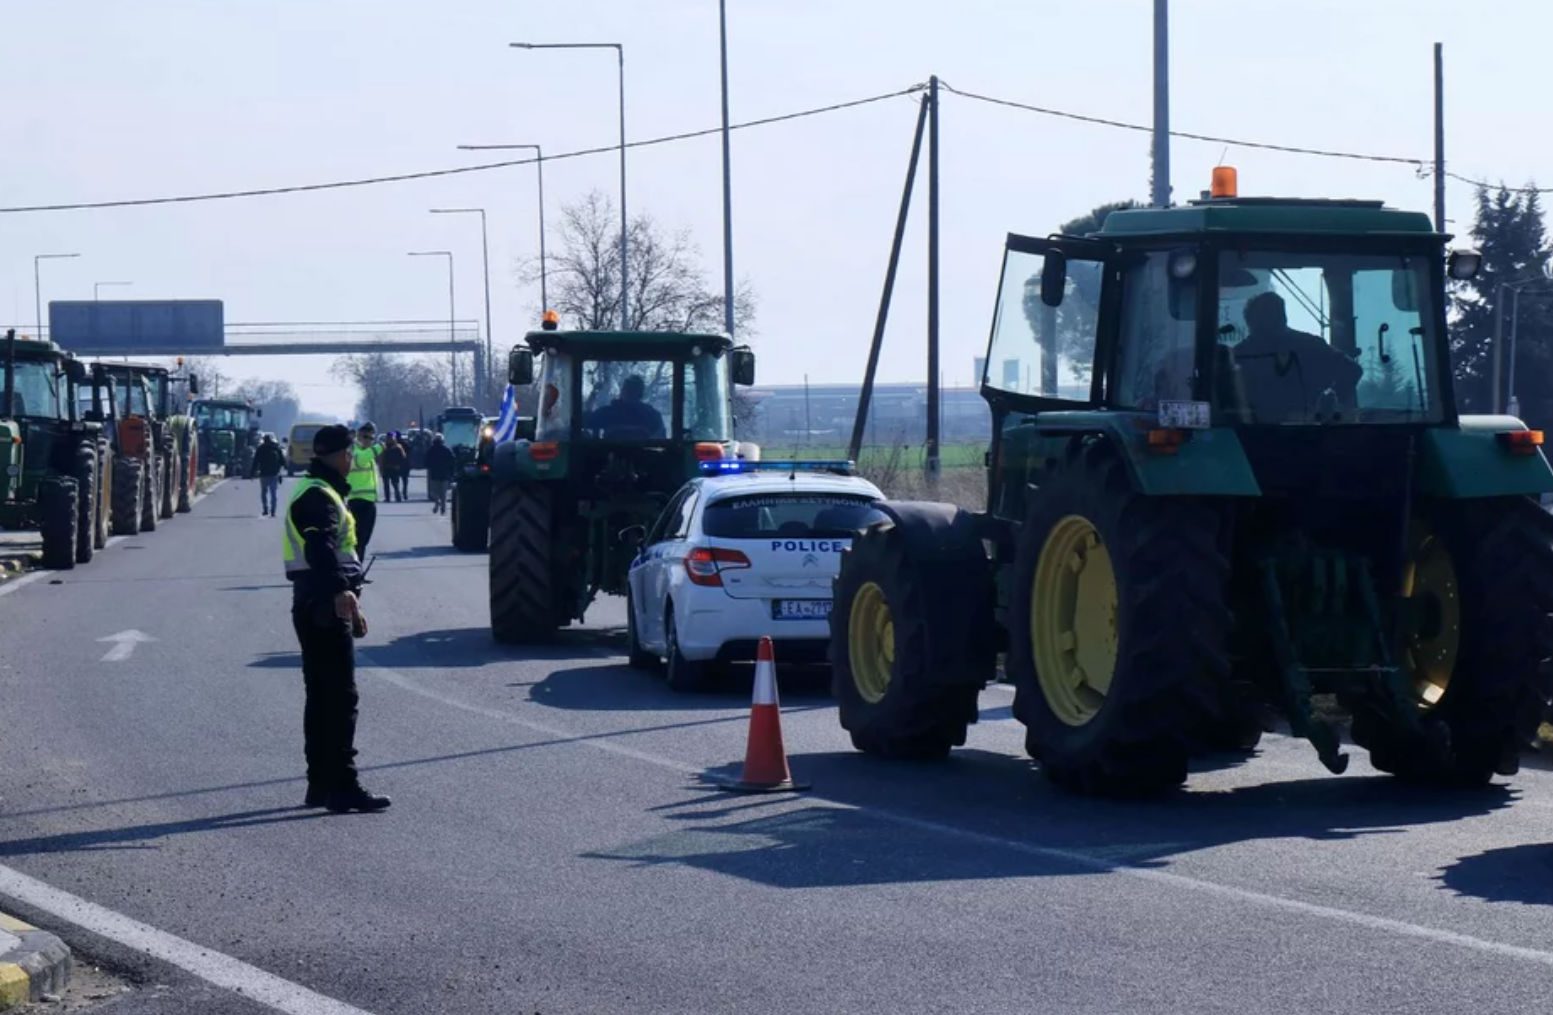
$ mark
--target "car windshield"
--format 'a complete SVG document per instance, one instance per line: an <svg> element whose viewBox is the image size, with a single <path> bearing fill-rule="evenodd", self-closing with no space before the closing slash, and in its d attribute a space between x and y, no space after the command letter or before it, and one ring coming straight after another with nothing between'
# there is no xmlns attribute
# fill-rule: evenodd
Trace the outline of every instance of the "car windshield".
<svg viewBox="0 0 1553 1015"><path fill-rule="evenodd" d="M1443 416L1440 388L1441 364L1429 259L1423 255L1400 255L1239 250L1219 255L1214 400L1219 415L1235 422L1267 424L1322 424L1439 421Z"/></svg>
<svg viewBox="0 0 1553 1015"><path fill-rule="evenodd" d="M62 405L60 397L60 378L53 362L19 361L15 364L13 400L11 410L14 415L39 417L55 419L63 418Z"/></svg>
<svg viewBox="0 0 1553 1015"><path fill-rule="evenodd" d="M443 423L441 432L443 433L445 442L449 447L477 447L479 436L479 419L472 417L462 417L447 420Z"/></svg>
<svg viewBox="0 0 1553 1015"><path fill-rule="evenodd" d="M323 424L294 426L290 432L289 439L292 446L310 448L314 437Z"/></svg>
<svg viewBox="0 0 1553 1015"><path fill-rule="evenodd" d="M864 495L844 495L798 492L777 492L728 497L711 503L705 509L702 526L708 536L733 539L768 538L795 538L817 536L844 537L885 518L873 504L874 498Z"/></svg>

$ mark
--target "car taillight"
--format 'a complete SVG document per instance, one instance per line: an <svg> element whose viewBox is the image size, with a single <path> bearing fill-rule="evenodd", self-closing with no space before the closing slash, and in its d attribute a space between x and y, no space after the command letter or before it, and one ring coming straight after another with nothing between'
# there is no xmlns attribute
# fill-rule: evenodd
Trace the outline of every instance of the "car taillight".
<svg viewBox="0 0 1553 1015"><path fill-rule="evenodd" d="M722 571L750 568L751 562L742 551L720 548L698 547L690 551L685 558L684 564L687 575L693 584L704 586L722 586Z"/></svg>

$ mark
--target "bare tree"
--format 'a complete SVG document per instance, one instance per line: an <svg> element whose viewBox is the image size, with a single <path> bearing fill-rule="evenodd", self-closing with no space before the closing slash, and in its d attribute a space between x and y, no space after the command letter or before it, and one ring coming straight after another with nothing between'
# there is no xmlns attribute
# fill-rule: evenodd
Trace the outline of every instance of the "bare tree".
<svg viewBox="0 0 1553 1015"><path fill-rule="evenodd" d="M399 429L437 414L450 404L446 372L424 358L382 353L371 353L344 357L335 361L333 372L338 379L355 385L360 392L356 407L357 416L361 421L372 420L381 429Z"/></svg>
<svg viewBox="0 0 1553 1015"><path fill-rule="evenodd" d="M231 390L230 397L246 400L262 411L262 428L283 435L289 430L300 414L300 400L291 384L285 381L259 380L250 380L241 381Z"/></svg>
<svg viewBox="0 0 1553 1015"><path fill-rule="evenodd" d="M201 391L201 397L216 398L222 397L224 392L229 398L233 383L232 379L222 368L219 360L213 357L193 356L185 358L183 370L186 375L191 375L197 378Z"/></svg>

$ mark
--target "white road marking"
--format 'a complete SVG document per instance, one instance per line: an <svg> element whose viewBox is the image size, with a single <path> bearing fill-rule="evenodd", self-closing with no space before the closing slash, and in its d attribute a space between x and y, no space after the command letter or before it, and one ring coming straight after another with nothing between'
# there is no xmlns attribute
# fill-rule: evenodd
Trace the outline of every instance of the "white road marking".
<svg viewBox="0 0 1553 1015"><path fill-rule="evenodd" d="M340 1002L227 955L160 930L35 879L9 867L0 865L0 893L100 936L180 968L216 986L235 992L288 1015L371 1015L365 1010Z"/></svg>
<svg viewBox="0 0 1553 1015"><path fill-rule="evenodd" d="M1005 849L1101 873L1113 873L1151 883L1232 901L1463 948L1482 953L1553 967L1553 951L1514 945L1386 917L1261 892L1156 869L1127 866L1091 853L1038 845L916 817L873 806L853 806L823 799L823 790L812 791L807 798L823 806L869 814L907 828L960 838L985 846ZM469 703L425 686L405 674L372 662L369 652L358 652L358 663L366 671L399 688L459 710L515 725L558 739L641 761L678 773L700 775L705 768L631 748L618 742L588 738L583 734L519 716L509 711Z"/></svg>
<svg viewBox="0 0 1553 1015"><path fill-rule="evenodd" d="M111 647L102 658L101 662L121 662L129 659L137 644L155 642L157 639L138 630L132 629L97 639L98 643L110 643Z"/></svg>

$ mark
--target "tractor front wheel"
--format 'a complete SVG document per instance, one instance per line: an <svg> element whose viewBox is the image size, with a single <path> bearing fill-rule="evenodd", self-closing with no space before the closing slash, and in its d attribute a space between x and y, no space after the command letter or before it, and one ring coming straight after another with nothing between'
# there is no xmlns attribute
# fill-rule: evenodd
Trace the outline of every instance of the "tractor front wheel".
<svg viewBox="0 0 1553 1015"><path fill-rule="evenodd" d="M98 491L96 481L98 468L96 441L87 441L79 444L76 449L73 473L77 488L77 509L75 562L81 564L89 563L94 557Z"/></svg>
<svg viewBox="0 0 1553 1015"><path fill-rule="evenodd" d="M46 476L39 480L37 492L37 506L39 530L42 542L42 564L46 569L71 570L76 564L78 513L77 500L77 486L74 477Z"/></svg>
<svg viewBox="0 0 1553 1015"><path fill-rule="evenodd" d="M489 596L492 633L498 642L517 644L547 640L569 619L560 600L561 587L554 554L561 549L555 545L555 514L550 490L539 483L493 483L490 510Z"/></svg>
<svg viewBox="0 0 1553 1015"><path fill-rule="evenodd" d="M1100 443L1079 449L1054 478L1035 490L1019 543L1012 577L1007 668L1016 688L1014 713L1027 727L1027 748L1055 784L1072 791L1109 795L1138 795L1165 790L1184 782L1190 757L1209 748L1205 738L1217 725L1229 668L1226 645L1231 618L1225 599L1230 566L1217 547L1217 516L1207 507L1181 499L1148 498L1134 491L1122 464Z"/></svg>
<svg viewBox="0 0 1553 1015"><path fill-rule="evenodd" d="M902 759L938 759L965 742L969 724L975 720L981 682L950 682L943 679L946 673L962 674L973 668L944 660L945 666L935 665L930 613L938 600L974 594L975 590L947 588L921 579L909 559L904 539L889 525L878 525L861 533L843 554L830 619L829 659L840 721L857 749L882 757ZM966 651L968 646L945 644L937 649Z"/></svg>
<svg viewBox="0 0 1553 1015"><path fill-rule="evenodd" d="M1520 748L1534 737L1549 699L1553 660L1553 520L1527 497L1454 504L1417 525L1404 577L1404 598L1418 600L1422 626L1408 634L1398 658L1409 670L1417 704L1427 722L1442 722L1448 731L1449 752L1432 751L1375 711L1356 708L1351 734L1356 744L1368 748L1373 767L1415 781L1475 786L1486 784L1495 774L1510 775L1518 770Z"/></svg>
<svg viewBox="0 0 1553 1015"><path fill-rule="evenodd" d="M477 480L455 482L451 509L453 546L463 552L480 552L487 548L491 518L491 493L489 483Z"/></svg>

